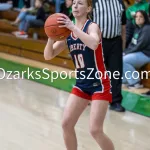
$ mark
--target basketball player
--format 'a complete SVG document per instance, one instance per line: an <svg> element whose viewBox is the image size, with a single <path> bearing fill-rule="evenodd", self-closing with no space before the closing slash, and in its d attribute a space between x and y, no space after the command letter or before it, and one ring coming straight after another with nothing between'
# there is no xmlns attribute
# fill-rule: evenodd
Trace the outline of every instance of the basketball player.
<svg viewBox="0 0 150 150"><path fill-rule="evenodd" d="M71 35L68 37L66 41L59 41L55 42L49 38L44 51L44 56L47 61L53 58L57 55L62 51L68 47L77 71L77 75L76 84L73 88L66 105L64 112L62 124L63 132L64 139L67 150L77 150L77 141L74 127L77 122L79 117L87 106L90 101L91 101L90 124L89 125L91 134L96 141L98 143L102 150L114 150L113 144L109 138L104 134L103 129L103 124L105 116L107 111L108 105L112 100L110 81L108 75L104 76L105 68L103 60L102 49L102 45L101 41L100 30L97 24L93 23L88 17L92 9L92 0L73 0L72 11L74 16L76 24L74 25L70 19L66 16L62 14L62 17L58 18L58 23L64 24L59 27L66 27L72 31ZM101 77L99 76L101 72Z"/></svg>

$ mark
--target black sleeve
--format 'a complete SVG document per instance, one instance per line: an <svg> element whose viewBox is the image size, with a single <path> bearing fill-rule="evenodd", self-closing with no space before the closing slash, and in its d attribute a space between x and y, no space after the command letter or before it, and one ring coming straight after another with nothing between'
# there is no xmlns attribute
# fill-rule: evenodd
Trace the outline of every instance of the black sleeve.
<svg viewBox="0 0 150 150"><path fill-rule="evenodd" d="M6 3L10 0L0 0L0 3Z"/></svg>
<svg viewBox="0 0 150 150"><path fill-rule="evenodd" d="M14 8L18 7L18 5L19 1L17 0L14 1L14 0L13 1L13 6Z"/></svg>
<svg viewBox="0 0 150 150"><path fill-rule="evenodd" d="M30 0L24 0L24 5L26 8L30 8Z"/></svg>
<svg viewBox="0 0 150 150"><path fill-rule="evenodd" d="M125 55L126 54L140 51L144 50L149 43L149 39L147 37L147 32L145 31L143 32L139 35L138 41L137 39L137 44L133 46L133 45L134 44L130 43L128 48L124 50Z"/></svg>
<svg viewBox="0 0 150 150"><path fill-rule="evenodd" d="M122 25L126 25L126 19L127 21L126 17L126 14L124 9L122 16Z"/></svg>
<svg viewBox="0 0 150 150"><path fill-rule="evenodd" d="M127 21L126 14L126 9L123 1L122 0L122 4L124 11L123 9L122 18L122 25L126 25L126 19Z"/></svg>
<svg viewBox="0 0 150 150"><path fill-rule="evenodd" d="M135 27L132 22L132 21L127 19L126 30L126 46L127 48L130 43L134 33Z"/></svg>
<svg viewBox="0 0 150 150"><path fill-rule="evenodd" d="M36 19L40 19L44 21L45 21L45 12L43 7L42 7L40 8L39 8L36 15Z"/></svg>
<svg viewBox="0 0 150 150"><path fill-rule="evenodd" d="M62 3L60 7L60 13L64 13L65 7L65 3Z"/></svg>

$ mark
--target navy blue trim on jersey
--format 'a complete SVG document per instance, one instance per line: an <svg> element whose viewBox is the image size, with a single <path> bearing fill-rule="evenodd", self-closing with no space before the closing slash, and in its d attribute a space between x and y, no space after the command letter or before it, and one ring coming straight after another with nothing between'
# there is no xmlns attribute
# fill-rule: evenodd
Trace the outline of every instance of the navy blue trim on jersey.
<svg viewBox="0 0 150 150"><path fill-rule="evenodd" d="M84 25L81 30L86 33L89 26L90 23L91 25L92 21L88 19L87 19ZM73 32L71 32L71 38L75 40L79 39L77 38L79 37L75 37L73 34Z"/></svg>
<svg viewBox="0 0 150 150"><path fill-rule="evenodd" d="M95 55L94 50L91 49L82 42L78 37L74 37L73 32L67 39L67 44L72 58L77 72L76 73L77 76L76 81L79 86L86 87L91 87L101 85L101 80L99 78L95 78L97 70L97 69L95 61ZM87 33L89 25L93 22L92 21L88 19L85 23L82 29L83 32Z"/></svg>
<svg viewBox="0 0 150 150"><path fill-rule="evenodd" d="M102 43L100 42L97 49L95 50L93 50L84 44L78 37L74 37L73 32L67 39L67 43L69 50L71 56L76 69L76 86L81 88L85 90L85 89L89 89L90 90L92 88L100 86L99 87L99 92L102 93L103 93L105 88L103 84L104 82L108 88L110 87L110 83L108 79L104 80L106 79L101 78L101 74L98 72L102 72L103 75L105 70L103 59L102 48ZM88 34L88 27L93 23L92 21L88 19L85 23L82 29L82 31Z"/></svg>

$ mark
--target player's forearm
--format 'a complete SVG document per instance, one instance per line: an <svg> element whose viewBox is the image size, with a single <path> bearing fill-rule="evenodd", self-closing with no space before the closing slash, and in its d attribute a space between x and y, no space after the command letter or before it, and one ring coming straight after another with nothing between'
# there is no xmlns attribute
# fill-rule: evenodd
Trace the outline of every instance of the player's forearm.
<svg viewBox="0 0 150 150"><path fill-rule="evenodd" d="M79 36L77 37L80 38L83 43L87 46L93 50L96 50L97 46L98 48L99 41L98 41L93 37L82 31L78 28L75 26L72 31L76 34L75 35Z"/></svg>
<svg viewBox="0 0 150 150"><path fill-rule="evenodd" d="M48 41L44 50L44 56L45 60L49 60L53 58L53 54L54 52L53 47L54 41L48 39Z"/></svg>

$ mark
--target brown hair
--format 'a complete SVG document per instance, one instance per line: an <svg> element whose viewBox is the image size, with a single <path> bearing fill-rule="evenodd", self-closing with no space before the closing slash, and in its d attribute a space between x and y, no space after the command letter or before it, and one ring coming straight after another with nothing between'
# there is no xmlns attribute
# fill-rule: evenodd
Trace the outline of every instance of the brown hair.
<svg viewBox="0 0 150 150"><path fill-rule="evenodd" d="M92 0L87 0L88 7L91 7L92 9ZM91 20L91 12L87 14L89 15L87 16L89 20L90 18Z"/></svg>
<svg viewBox="0 0 150 150"><path fill-rule="evenodd" d="M92 6L92 0L87 0L88 7L89 6L93 7Z"/></svg>

